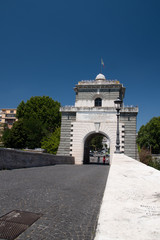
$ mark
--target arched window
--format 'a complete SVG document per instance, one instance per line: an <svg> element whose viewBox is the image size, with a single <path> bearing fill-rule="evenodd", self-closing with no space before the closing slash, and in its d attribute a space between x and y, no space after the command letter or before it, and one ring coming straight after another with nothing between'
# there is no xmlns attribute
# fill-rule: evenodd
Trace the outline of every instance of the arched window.
<svg viewBox="0 0 160 240"><path fill-rule="evenodd" d="M100 106L98 107L102 106L102 99L100 98L96 98L95 101L95 106Z"/></svg>

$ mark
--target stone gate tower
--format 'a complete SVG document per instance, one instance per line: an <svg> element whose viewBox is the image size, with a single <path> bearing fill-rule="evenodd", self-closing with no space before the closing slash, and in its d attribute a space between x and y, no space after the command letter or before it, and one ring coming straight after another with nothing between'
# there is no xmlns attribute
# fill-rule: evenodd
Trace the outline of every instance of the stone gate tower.
<svg viewBox="0 0 160 240"><path fill-rule="evenodd" d="M89 157L88 146L90 139L97 134L100 134L109 139L110 145L110 154L111 158L115 150L116 140L116 131L117 125L116 110L114 105L114 101L119 97L123 100L125 93L125 89L119 81L115 80L107 80L103 74L98 74L94 80L82 81L78 82L74 89L76 94L76 100L74 106L66 106L61 108L62 117L61 128L61 134L60 143L57 155L62 155L75 156L75 164L83 164L81 163L86 162ZM121 152L123 152L127 155L133 158L137 159L136 132L136 122L138 111L138 107L127 107L123 106L120 113L120 142Z"/></svg>

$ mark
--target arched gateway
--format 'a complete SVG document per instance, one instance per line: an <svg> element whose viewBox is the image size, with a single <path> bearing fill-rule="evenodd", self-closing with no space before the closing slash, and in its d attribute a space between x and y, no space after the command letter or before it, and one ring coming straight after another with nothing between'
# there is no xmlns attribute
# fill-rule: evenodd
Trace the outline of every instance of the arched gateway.
<svg viewBox="0 0 160 240"><path fill-rule="evenodd" d="M76 85L74 89L76 93L76 97L75 106L65 107L61 108L62 115L61 130L61 136L60 143L57 155L62 155L75 156L75 164L83 164L86 155L88 157L88 151L85 156L85 151L87 151L87 142L90 138L92 136L99 133L108 138L110 142L110 154L111 158L115 150L116 140L116 130L117 126L116 109L115 110L114 102L118 97L123 100L125 93L125 89L119 81L115 80L106 80L105 76L101 74L98 74L95 80L85 81L81 81ZM120 140L121 152L123 152L127 155L133 158L137 159L136 132L136 120L138 111L138 107L125 107L123 106L120 112Z"/></svg>
<svg viewBox="0 0 160 240"><path fill-rule="evenodd" d="M90 157L91 159L90 154L90 144L92 139L97 136L102 136L100 137L107 138L109 140L108 136L104 133L100 132L96 133L98 132L92 132L90 133L85 137L84 142L84 148L83 157L83 161L84 165L86 163L90 163ZM96 157L97 159L98 161L98 156ZM110 144L110 141L109 142ZM94 159L95 161L95 158Z"/></svg>

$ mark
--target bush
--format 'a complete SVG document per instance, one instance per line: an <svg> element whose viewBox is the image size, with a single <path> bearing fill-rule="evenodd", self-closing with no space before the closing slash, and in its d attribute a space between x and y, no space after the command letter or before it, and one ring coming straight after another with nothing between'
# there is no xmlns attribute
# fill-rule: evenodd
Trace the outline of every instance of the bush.
<svg viewBox="0 0 160 240"><path fill-rule="evenodd" d="M140 160L141 162L158 170L160 170L160 161L156 160L154 160L153 161L152 156L148 149L142 148L139 154Z"/></svg>
<svg viewBox="0 0 160 240"><path fill-rule="evenodd" d="M60 140L60 127L58 128L51 134L47 137L44 137L41 143L41 148L45 149L47 153L54 154L58 153L57 152Z"/></svg>
<svg viewBox="0 0 160 240"><path fill-rule="evenodd" d="M149 165L149 162L152 161L152 156L148 149L142 148L139 154L140 160L141 162L147 165Z"/></svg>

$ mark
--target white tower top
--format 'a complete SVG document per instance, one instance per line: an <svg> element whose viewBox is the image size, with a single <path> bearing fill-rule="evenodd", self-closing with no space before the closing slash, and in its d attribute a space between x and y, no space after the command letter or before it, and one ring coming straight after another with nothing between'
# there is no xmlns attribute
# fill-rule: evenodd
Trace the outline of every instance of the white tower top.
<svg viewBox="0 0 160 240"><path fill-rule="evenodd" d="M96 80L106 80L105 76L103 74L99 73L96 77L95 81Z"/></svg>

